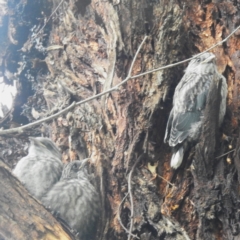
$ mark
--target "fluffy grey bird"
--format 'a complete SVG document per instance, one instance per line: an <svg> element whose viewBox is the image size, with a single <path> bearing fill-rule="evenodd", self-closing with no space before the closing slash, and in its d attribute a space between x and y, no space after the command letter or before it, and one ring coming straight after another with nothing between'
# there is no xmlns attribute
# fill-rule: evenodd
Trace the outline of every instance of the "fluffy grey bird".
<svg viewBox="0 0 240 240"><path fill-rule="evenodd" d="M60 178L62 173L63 165L61 161L61 154L54 142L47 138L41 137L34 138L30 136L30 146L28 150L28 155L22 158L17 164L13 172L19 179L24 185L31 194L38 199L41 200L42 196L46 194L46 193Z"/></svg>
<svg viewBox="0 0 240 240"><path fill-rule="evenodd" d="M181 164L183 159L184 153L188 147L189 143L193 143L197 141L201 133L202 121L207 98L210 86L215 77L219 80L222 80L221 94L219 118L219 126L222 123L226 109L227 85L225 77L218 72L215 61L215 55L211 53L205 53L200 56L190 61L184 75L175 90L173 101L173 107L170 113L165 134L164 143L168 142L173 149L173 154L171 160L171 168L177 169Z"/></svg>
<svg viewBox="0 0 240 240"><path fill-rule="evenodd" d="M91 177L87 172L85 166L86 160L81 161L74 161L69 163L65 165L61 179L58 183L55 184L42 200L43 204L48 208L49 208L68 224L72 229L78 232L79 239L83 240L83 239L87 240L91 239L96 229L96 223L99 215L100 207L100 199L98 194L94 186L90 183Z"/></svg>

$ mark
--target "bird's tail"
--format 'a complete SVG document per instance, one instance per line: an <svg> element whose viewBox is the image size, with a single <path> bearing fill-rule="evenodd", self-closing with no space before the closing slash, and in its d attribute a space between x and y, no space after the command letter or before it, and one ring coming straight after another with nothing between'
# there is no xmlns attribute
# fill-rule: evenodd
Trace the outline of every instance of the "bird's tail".
<svg viewBox="0 0 240 240"><path fill-rule="evenodd" d="M171 164L170 164L172 168L177 169L181 164L183 159L184 153L184 148L181 146L177 151L173 153L171 160Z"/></svg>

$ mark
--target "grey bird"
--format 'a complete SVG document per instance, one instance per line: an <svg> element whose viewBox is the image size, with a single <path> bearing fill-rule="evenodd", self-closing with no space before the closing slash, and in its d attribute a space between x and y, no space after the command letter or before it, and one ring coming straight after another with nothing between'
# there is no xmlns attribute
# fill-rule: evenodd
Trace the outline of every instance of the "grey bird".
<svg viewBox="0 0 240 240"><path fill-rule="evenodd" d="M60 178L62 173L63 165L61 161L61 154L59 150L53 141L47 138L41 137L34 138L30 136L30 145L28 151L28 155L22 158L17 164L13 172L19 179L30 193L35 197L40 200L46 193Z"/></svg>
<svg viewBox="0 0 240 240"><path fill-rule="evenodd" d="M196 143L200 136L204 111L210 86L215 77L218 81L222 80L221 91L221 95L219 117L219 127L223 120L226 110L227 86L226 80L224 76L218 72L215 61L215 55L207 52L190 61L184 75L175 89L173 100L173 106L167 124L164 140L165 144L167 142L173 149L173 153L170 164L172 168L177 169L181 165L183 158L185 152L191 143Z"/></svg>
<svg viewBox="0 0 240 240"><path fill-rule="evenodd" d="M78 233L79 239L84 240L92 239L93 236L96 229L96 225L99 214L100 208L100 199L98 194L95 188L91 182L91 175L88 174L85 166L86 160L80 161L76 160L69 163L65 165L63 171L61 179L58 183L55 184L42 200L45 207L49 208L59 217L63 220L74 230Z"/></svg>

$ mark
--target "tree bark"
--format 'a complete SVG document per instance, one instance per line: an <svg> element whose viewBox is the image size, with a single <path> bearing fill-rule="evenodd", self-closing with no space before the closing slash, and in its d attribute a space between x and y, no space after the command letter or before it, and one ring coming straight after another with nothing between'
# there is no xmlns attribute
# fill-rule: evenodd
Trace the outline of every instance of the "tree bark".
<svg viewBox="0 0 240 240"><path fill-rule="evenodd" d="M91 161L91 171L95 174L98 190L102 197L101 219L99 223L96 239L140 239L144 240L167 239L239 239L240 232L238 208L239 196L238 190L239 180L239 133L238 129L239 113L239 30L225 42L211 50L216 56L218 69L228 80L228 103L227 112L221 131L215 125L217 109L211 107L216 105L217 93L212 93L209 98L205 118L205 123L199 143L189 151L180 168L175 171L170 168L171 149L163 141L168 115L171 109L174 90L184 73L187 63L132 79L127 82L114 91L78 106L56 118L14 135L1 136L0 141L2 153L1 157L11 168L26 152L26 137L42 135L53 139L61 149L64 162L89 157ZM55 0L49 1L10 1L9 10L4 16L8 25L7 35L4 39L5 45L1 47L2 69L5 82L10 83L17 80L19 87L14 107L1 124L7 130L13 122L20 124L30 123L55 113L71 104L103 92L120 83L128 76L130 67L136 52L145 35L149 35L137 57L132 70L131 76L159 67L178 62L205 50L227 37L239 24L240 4L236 1L189 1L165 0L157 1L140 0L104 1L72 0L60 2ZM225 142L219 137L222 130L230 138L229 142ZM21 225L21 221L16 221L23 234L29 234ZM236 147L236 152L215 158ZM46 224L42 223L42 234L47 234ZM7 174L9 185L13 184L10 174ZM23 197L14 195L15 202ZM24 195L27 201L32 198Z"/></svg>

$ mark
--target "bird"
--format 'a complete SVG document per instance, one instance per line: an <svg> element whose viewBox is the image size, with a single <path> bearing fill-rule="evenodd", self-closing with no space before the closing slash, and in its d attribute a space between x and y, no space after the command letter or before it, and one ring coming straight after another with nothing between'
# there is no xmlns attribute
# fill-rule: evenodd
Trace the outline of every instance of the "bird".
<svg viewBox="0 0 240 240"><path fill-rule="evenodd" d="M201 55L191 60L185 71L184 75L176 87L173 98L173 106L169 116L165 133L164 142L169 144L169 146L173 148L173 152L170 164L172 168L176 169L181 165L185 152L189 147L192 144L197 142L200 136L201 130L203 124L204 108L205 110L209 90L212 82L215 79L222 81L220 95L221 95L219 113L219 127L222 123L226 111L227 83L225 77L219 73L216 66L215 57L213 53L206 52Z"/></svg>
<svg viewBox="0 0 240 240"><path fill-rule="evenodd" d="M28 151L28 155L24 157L18 162L13 171L13 173L23 184L30 193L32 195L39 200L43 197L54 184L60 180L62 174L63 166L61 159L61 153L55 144L51 139L43 137L29 137L30 145Z"/></svg>
<svg viewBox="0 0 240 240"><path fill-rule="evenodd" d="M95 231L100 209L100 198L94 186L91 182L93 177L88 173L85 166L86 160L75 160L65 165L62 174L60 181L56 183L48 193L43 197L42 202L45 207L49 209L59 218L69 225L70 228L76 232L79 239L84 240L93 239L93 235Z"/></svg>

